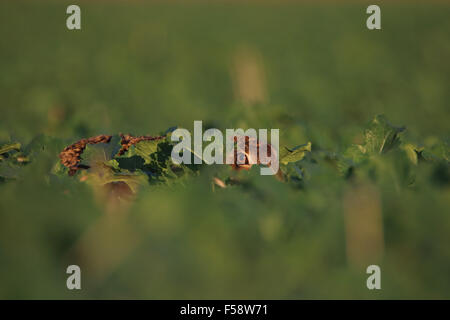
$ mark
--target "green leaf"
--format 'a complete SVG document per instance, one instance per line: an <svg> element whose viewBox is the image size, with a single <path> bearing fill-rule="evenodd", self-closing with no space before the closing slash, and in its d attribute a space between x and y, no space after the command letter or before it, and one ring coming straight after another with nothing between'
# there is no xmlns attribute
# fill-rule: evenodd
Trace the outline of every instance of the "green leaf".
<svg viewBox="0 0 450 320"><path fill-rule="evenodd" d="M418 162L417 148L411 144L407 143L409 144L402 144L401 148L403 149L411 163L412 163L417 166Z"/></svg>
<svg viewBox="0 0 450 320"><path fill-rule="evenodd" d="M358 166L362 166L370 162L370 158L377 155L385 153L401 145L399 134L406 129L403 127L398 127L391 125L384 115L377 115L372 121L364 133L365 139L362 145L355 144L347 148L338 162L338 168L341 173L342 174L347 176L351 172L351 168ZM415 151L411 150L411 146L405 146L407 155L413 163L414 161L414 155Z"/></svg>
<svg viewBox="0 0 450 320"><path fill-rule="evenodd" d="M140 156L145 160L145 164L149 164L152 161L151 156L153 153L157 152L159 144L164 141L163 139L161 140L153 140L141 141L134 146L132 146L132 148L134 147L134 150L136 154Z"/></svg>
<svg viewBox="0 0 450 320"><path fill-rule="evenodd" d="M420 151L419 149L421 158L427 161L444 161L449 162L450 149L449 145L445 142L438 142L429 147L422 148Z"/></svg>
<svg viewBox="0 0 450 320"><path fill-rule="evenodd" d="M132 172L117 172L106 166L100 171L89 173L87 182L93 185L98 185L102 186L111 183L120 182L124 182L129 186L133 193L137 193L138 189L144 186L148 185L148 176L143 172L139 170Z"/></svg>
<svg viewBox="0 0 450 320"><path fill-rule="evenodd" d="M158 148L162 143L166 143L168 139L161 139L157 140L147 140L141 141L136 144L131 146L122 156L116 157L119 159L134 158L137 156L143 159L145 164L151 163L154 159L154 153L158 152Z"/></svg>
<svg viewBox="0 0 450 320"><path fill-rule="evenodd" d="M18 179L21 173L21 168L31 160L21 151L22 149L21 143L16 142L14 143L10 143L4 144L0 146L0 182Z"/></svg>
<svg viewBox="0 0 450 320"><path fill-rule="evenodd" d="M21 149L21 144L17 142L16 143L12 143L4 144L0 146L0 155L8 152L13 150L18 151Z"/></svg>
<svg viewBox="0 0 450 320"><path fill-rule="evenodd" d="M308 144L301 145L291 149L284 147L284 149L280 150L280 163L285 165L291 162L296 162L302 160L304 157L306 152L310 152L311 150L311 142L306 143Z"/></svg>
<svg viewBox="0 0 450 320"><path fill-rule="evenodd" d="M120 148L120 136L114 135L111 139L109 143L88 144L83 152L81 156L81 160L80 164L84 165L88 165L89 167L93 167L101 165L106 162L112 159L117 153Z"/></svg>
<svg viewBox="0 0 450 320"><path fill-rule="evenodd" d="M90 168L81 172L81 179L85 180L90 185L94 187L99 187L105 186L109 184L121 182L127 184L133 193L137 192L139 188L148 185L149 181L148 175L140 170L136 170L132 172L124 169L120 169L117 165L119 165L114 160L110 160L106 162L99 162Z"/></svg>
<svg viewBox="0 0 450 320"><path fill-rule="evenodd" d="M142 141L130 147L123 155L114 157L113 159L103 163L110 168L115 170L116 174L127 173L141 173L147 175L147 179L150 184L168 184L184 180L180 178L194 174L197 168L193 169L185 165L175 165L171 159L171 153L173 146L168 138Z"/></svg>
<svg viewBox="0 0 450 320"><path fill-rule="evenodd" d="M110 160L105 162L105 165L111 168L116 170L120 170L120 166L119 163L116 159L112 159Z"/></svg>
<svg viewBox="0 0 450 320"><path fill-rule="evenodd" d="M403 132L406 129L403 127L396 127L390 124L384 115L377 115L371 123L369 127L365 132L365 143L362 147L363 153L372 154L379 154L384 153L399 145L401 140L398 137L399 133Z"/></svg>

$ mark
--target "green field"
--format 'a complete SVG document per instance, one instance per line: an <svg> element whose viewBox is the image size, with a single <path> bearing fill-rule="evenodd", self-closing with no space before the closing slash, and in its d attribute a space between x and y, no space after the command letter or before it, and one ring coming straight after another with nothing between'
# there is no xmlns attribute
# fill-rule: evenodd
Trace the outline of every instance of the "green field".
<svg viewBox="0 0 450 320"><path fill-rule="evenodd" d="M18 142L21 150L0 153L0 298L86 298L213 299L422 298L450 298L450 185L449 148L450 126L450 6L445 4L382 4L382 31L369 31L365 25L367 4L174 4L92 1L81 2L82 30L70 31L66 29L66 1L41 2L5 1L0 2L0 146ZM149 184L139 189L132 201L117 201L80 180L81 175L55 174L60 150L77 140L101 134L157 135L175 126L191 130L195 119L215 128L280 128L280 146L291 148L311 141L312 149L302 160L284 167L286 181L259 175L259 168L235 173L229 166L203 166L189 177ZM406 127L391 148L359 158L355 145L368 146L366 131L377 114L382 114L395 126ZM366 266L377 263L382 269L382 291L366 289ZM82 269L82 291L71 291L66 289L66 268L73 263ZM213 185L213 177L237 182L223 189Z"/></svg>

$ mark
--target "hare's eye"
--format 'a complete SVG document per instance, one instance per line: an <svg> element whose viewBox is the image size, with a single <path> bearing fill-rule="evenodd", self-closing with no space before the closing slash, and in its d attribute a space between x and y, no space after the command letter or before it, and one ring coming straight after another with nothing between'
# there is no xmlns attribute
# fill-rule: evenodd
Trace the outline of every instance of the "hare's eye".
<svg viewBox="0 0 450 320"><path fill-rule="evenodd" d="M238 162L243 163L244 163L246 159L246 155L243 153L239 153L237 156L237 158Z"/></svg>

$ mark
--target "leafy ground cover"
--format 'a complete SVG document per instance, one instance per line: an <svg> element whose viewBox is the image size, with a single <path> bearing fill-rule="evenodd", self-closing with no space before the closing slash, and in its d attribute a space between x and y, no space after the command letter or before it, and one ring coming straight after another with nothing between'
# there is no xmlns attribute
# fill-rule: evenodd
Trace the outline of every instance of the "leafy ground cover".
<svg viewBox="0 0 450 320"><path fill-rule="evenodd" d="M448 109L450 68L449 8L447 4L404 4L383 6L383 31L371 32L365 28L365 7L358 4L216 4L176 5L129 3L83 3L81 33L65 30L65 3L1 2L0 7L0 245L0 297L9 298L445 298L450 294L450 253ZM230 166L173 166L169 156L172 145L167 138L174 125L190 129L194 120L203 120L209 128L280 128L281 177L260 176L258 166L236 171ZM81 292L67 291L65 270L69 264L79 264L83 275ZM382 291L367 291L365 268L372 263L382 267Z"/></svg>

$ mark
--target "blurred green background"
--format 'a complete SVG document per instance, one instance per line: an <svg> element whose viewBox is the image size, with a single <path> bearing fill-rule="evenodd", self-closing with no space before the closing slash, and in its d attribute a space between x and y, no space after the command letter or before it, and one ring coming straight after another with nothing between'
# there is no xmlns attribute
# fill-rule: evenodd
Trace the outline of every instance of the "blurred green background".
<svg viewBox="0 0 450 320"><path fill-rule="evenodd" d="M80 2L83 29L69 32L66 27L68 1L38 2L4 1L0 2L0 142L19 141L25 144L41 133L59 140L23 169L20 180L0 184L0 298L200 298L308 299L327 298L450 298L450 186L428 178L434 169L426 166L417 169L418 187L397 189L389 166L375 182L364 181L361 188L348 184L333 168L305 162L308 178L305 188L299 189L250 171L246 188L211 189L212 168L207 168L197 177L182 185L150 187L139 193L136 200L111 215L89 187L72 179L54 180L48 175L64 145L90 135L119 133L156 134L174 125L190 129L196 119L221 129L241 127L280 128L280 145L293 146L311 141L314 148L337 153L360 141L365 124L379 113L384 113L395 125L406 125L405 138L423 146L439 140L448 142L450 106L450 6L443 3L415 4L381 4L382 31L371 31L366 28L366 2L347 4L321 3L203 3L177 4L89 1ZM375 219L381 219L374 257L352 258L348 218L367 209ZM67 291L65 269L72 263L82 267L82 291ZM382 272L382 291L369 291L366 287L366 265L380 264ZM361 195L356 203L350 199L353 194ZM62 192L70 184L71 194Z"/></svg>

